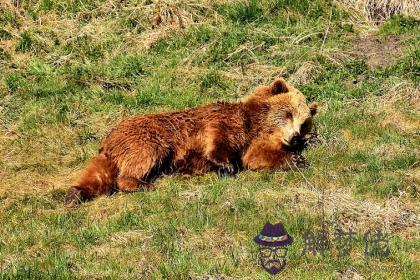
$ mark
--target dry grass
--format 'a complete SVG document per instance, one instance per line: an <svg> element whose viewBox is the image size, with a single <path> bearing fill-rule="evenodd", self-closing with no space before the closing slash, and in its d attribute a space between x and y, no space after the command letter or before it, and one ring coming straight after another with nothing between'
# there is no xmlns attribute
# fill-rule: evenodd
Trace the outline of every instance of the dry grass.
<svg viewBox="0 0 420 280"><path fill-rule="evenodd" d="M355 232L362 233L369 228L380 228L385 230L390 233L397 234L404 236L406 231L414 230L420 226L420 218L418 205L414 203L407 204L408 194L403 192L397 197L391 198L384 203L379 202L375 199L359 199L354 197L348 188L337 186L333 183L321 180L316 183L309 182L293 189L291 193L281 194L273 193L275 200L285 202L296 211L313 212L313 209L317 209L317 215L321 215L320 205L324 204L325 219L333 229L337 229L345 231L351 230ZM269 194L265 193L265 200ZM410 238L418 238L415 235ZM332 178L335 175L331 174Z"/></svg>
<svg viewBox="0 0 420 280"><path fill-rule="evenodd" d="M419 105L420 99L420 89L408 84L399 84L389 90L389 92L378 103L380 107L381 114L383 117L382 125L385 127L394 126L398 122L398 129L402 132L410 133L414 135L419 132L420 122L420 109ZM403 110L410 112L410 114L404 113Z"/></svg>
<svg viewBox="0 0 420 280"><path fill-rule="evenodd" d="M364 14L368 19L376 24L381 23L390 18L391 16L400 14L409 16L420 17L420 5L419 1L415 0L340 0L338 1L349 7Z"/></svg>
<svg viewBox="0 0 420 280"><path fill-rule="evenodd" d="M291 83L294 84L305 84L311 82L314 76L316 75L317 67L314 63L310 62L304 62L299 67L289 78Z"/></svg>
<svg viewBox="0 0 420 280"><path fill-rule="evenodd" d="M255 1L251 0L125 1L75 0L39 1L1 1L0 26L0 154L0 279L11 279L105 279L266 279L267 275L258 265L256 257L257 248L252 239L266 221L283 223L296 240L290 248L288 266L281 276L289 279L406 278L417 279L419 221L418 188L420 177L418 143L420 97L416 67L417 34L415 23L400 30L399 21L387 21L392 28L379 31L357 14L347 19L348 9L329 5L329 1ZM244 97L258 85L270 83L277 76L283 76L321 106L315 122L321 143L303 152L311 164L310 169L295 171L260 172L245 171L232 178L220 178L215 174L200 176L165 176L156 181L156 191L101 197L76 209L66 209L62 203L67 188L89 158L97 152L100 142L114 124L124 117L144 113L176 110L218 100L233 101ZM335 250L323 257L301 258L303 232L321 227L324 211L328 229L353 229L360 234L375 226L392 233L392 256L385 260L369 259L369 266L363 256L363 245L357 241L348 260L337 259ZM407 6L399 4L385 12L375 12L385 17L393 12L412 13ZM357 3L373 7L372 1L340 1L357 8ZM369 55L380 56L381 65L369 65Z"/></svg>

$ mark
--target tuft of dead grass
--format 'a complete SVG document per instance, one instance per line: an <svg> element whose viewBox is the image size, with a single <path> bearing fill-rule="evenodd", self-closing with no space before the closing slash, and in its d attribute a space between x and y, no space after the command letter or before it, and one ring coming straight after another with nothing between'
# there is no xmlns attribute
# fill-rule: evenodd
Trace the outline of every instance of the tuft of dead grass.
<svg viewBox="0 0 420 280"><path fill-rule="evenodd" d="M389 90L386 94L381 97L382 101L381 103L385 105L391 106L402 102L406 106L420 113L420 88L413 85L409 83L403 82L397 84Z"/></svg>
<svg viewBox="0 0 420 280"><path fill-rule="evenodd" d="M341 188L324 190L324 194L318 189L297 188L293 190L295 194L291 205L300 209L311 209L320 203L323 195L325 215L326 220L336 228L344 230L352 230L358 232L362 232L369 228L375 227L379 227L391 232L398 232L411 227L420 227L420 217L415 210L408 208L403 201L401 197L394 197L388 200L382 205L380 203L367 199L363 200L359 200L353 197L349 190Z"/></svg>
<svg viewBox="0 0 420 280"><path fill-rule="evenodd" d="M414 135L414 134L418 133L420 126L420 89L409 84L403 84L399 84L390 89L384 96L376 98L377 103L380 109L383 121L382 122L382 126L387 127L396 127L400 130ZM412 114L408 115L404 113L402 109L407 110L411 110Z"/></svg>
<svg viewBox="0 0 420 280"><path fill-rule="evenodd" d="M211 8L211 2L184 1L170 0L159 0L149 5L145 5L143 10L149 19L150 26L135 39L137 47L141 50L148 50L155 43L165 38L171 34L180 32L185 29L194 24L201 24L212 20L212 16L204 17L202 11L208 11L213 14L216 14Z"/></svg>
<svg viewBox="0 0 420 280"><path fill-rule="evenodd" d="M405 149L402 145L393 143L394 144L382 144L379 146L375 148L374 153L382 158L386 160L389 160L393 158L397 154L402 154L405 150Z"/></svg>
<svg viewBox="0 0 420 280"><path fill-rule="evenodd" d="M336 274L337 279L342 280L361 280L366 278L360 274L359 273L354 267L348 267L350 268L345 268L347 269L337 271Z"/></svg>
<svg viewBox="0 0 420 280"><path fill-rule="evenodd" d="M338 0L343 4L348 7L354 10L360 12L367 17L367 19L371 21L376 24L381 23L389 18L394 15L402 14L402 15L418 17L420 16L420 2L416 0Z"/></svg>
<svg viewBox="0 0 420 280"><path fill-rule="evenodd" d="M200 248L207 251L206 257L217 258L223 258L224 256L223 252L228 251L229 248L240 246L238 240L227 233L223 232L216 228L210 228L198 233L194 233L185 231L182 237L182 246L189 250Z"/></svg>
<svg viewBox="0 0 420 280"><path fill-rule="evenodd" d="M239 278L235 278L223 275L190 275L189 278L191 280L232 280L237 279ZM254 278L248 277L241 277L241 279L252 279Z"/></svg>
<svg viewBox="0 0 420 280"><path fill-rule="evenodd" d="M111 238L110 239L114 244L119 245L128 245L133 242L137 242L139 241L144 243L144 241L151 239L153 236L150 232L138 230L130 230L132 231L127 231L119 232L112 234Z"/></svg>
<svg viewBox="0 0 420 280"><path fill-rule="evenodd" d="M303 62L297 69L289 78L289 79L292 84L305 84L311 82L317 71L317 66L315 63L311 62Z"/></svg>

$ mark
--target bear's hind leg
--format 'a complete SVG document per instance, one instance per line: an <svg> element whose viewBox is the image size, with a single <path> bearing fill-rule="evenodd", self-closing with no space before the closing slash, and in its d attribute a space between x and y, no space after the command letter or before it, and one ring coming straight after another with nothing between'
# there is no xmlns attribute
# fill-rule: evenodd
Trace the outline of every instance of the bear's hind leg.
<svg viewBox="0 0 420 280"><path fill-rule="evenodd" d="M166 170L172 159L172 154L170 149L156 145L147 150L145 148L133 156L127 157L120 166L120 171L116 181L117 183L118 189L124 192L134 192L142 190L151 190L155 188L152 183L154 179L161 175Z"/></svg>

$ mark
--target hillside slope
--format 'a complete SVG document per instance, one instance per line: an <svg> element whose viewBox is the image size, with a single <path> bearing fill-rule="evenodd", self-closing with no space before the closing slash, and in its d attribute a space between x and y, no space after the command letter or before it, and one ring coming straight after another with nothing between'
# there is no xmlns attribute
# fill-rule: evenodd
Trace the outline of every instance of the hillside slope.
<svg viewBox="0 0 420 280"><path fill-rule="evenodd" d="M2 1L0 8L0 222L0 279L266 279L272 278L258 265L257 247L253 239L267 221L274 223L281 221L295 240L288 253L288 264L280 276L291 279L420 279L419 205L420 53L420 26L417 9L411 7L393 10L404 14L392 16L365 9L363 4L376 1L272 0L266 1L188 0L184 1L48 0ZM233 101L246 95L258 85L270 83L277 76L283 76L311 99L320 103L320 112L315 121L321 144L304 152L311 165L307 170L280 172L242 172L235 177L218 178L216 174L195 177L167 176L157 180L155 191L101 197L76 209L67 209L62 205L66 190L88 159L96 153L102 139L113 125L124 117L143 113L176 110L219 100ZM322 221L333 241L335 229L356 231L356 237L349 257L341 258L335 245L323 256L301 256L305 231L323 229ZM364 257L364 232L377 227L390 234L391 253L388 258ZM387 1L394 3L417 1Z"/></svg>

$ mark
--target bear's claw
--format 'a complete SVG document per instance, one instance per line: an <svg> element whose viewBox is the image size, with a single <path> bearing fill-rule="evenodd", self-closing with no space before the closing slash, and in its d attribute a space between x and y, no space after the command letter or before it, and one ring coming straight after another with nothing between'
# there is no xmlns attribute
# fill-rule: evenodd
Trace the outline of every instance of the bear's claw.
<svg viewBox="0 0 420 280"><path fill-rule="evenodd" d="M318 136L319 136L316 130L314 130L309 133L305 142L305 146L308 147L316 146L317 145L321 142Z"/></svg>
<svg viewBox="0 0 420 280"><path fill-rule="evenodd" d="M222 177L228 175L232 176L233 175L235 174L235 170L233 165L229 163L223 163L219 165L218 174L218 175Z"/></svg>
<svg viewBox="0 0 420 280"><path fill-rule="evenodd" d="M302 155L298 154L293 154L291 157L291 163L293 167L300 168L306 168L310 165L309 164L305 158Z"/></svg>
<svg viewBox="0 0 420 280"><path fill-rule="evenodd" d="M81 191L74 187L71 187L67 193L65 198L64 201L65 205L68 207L75 207L82 203L82 198Z"/></svg>

